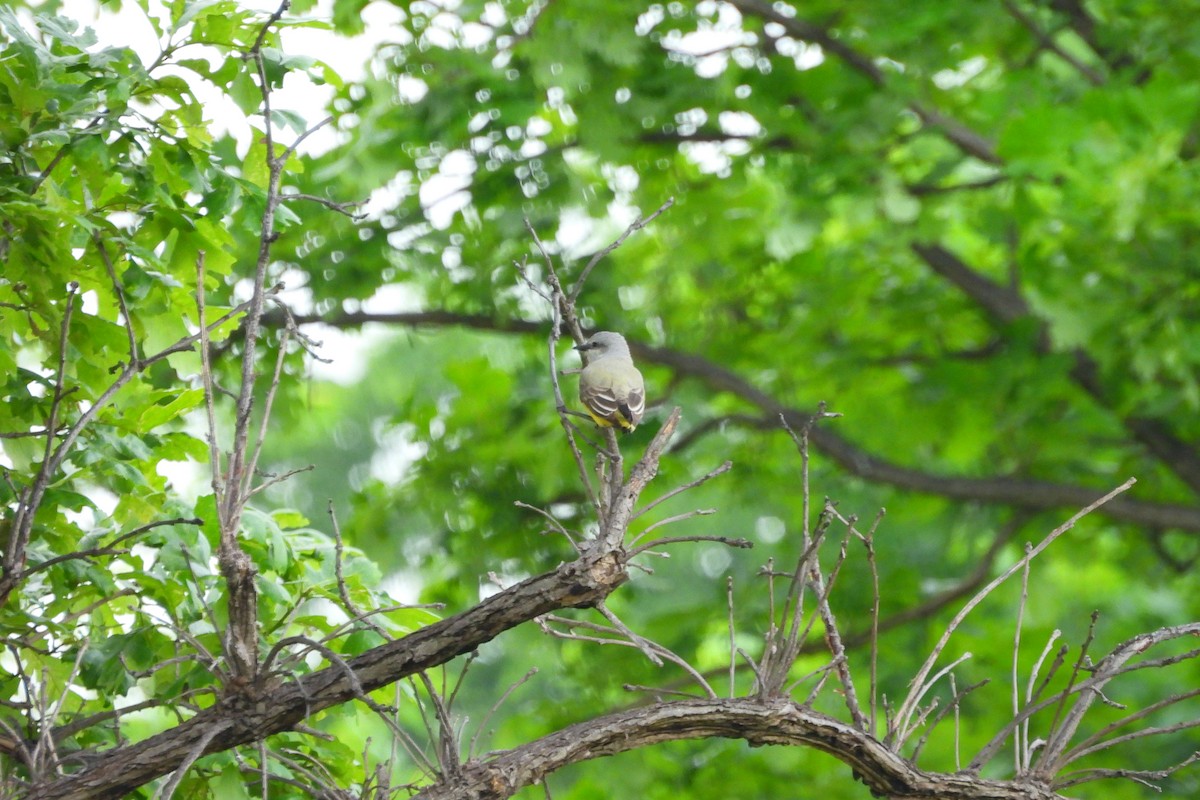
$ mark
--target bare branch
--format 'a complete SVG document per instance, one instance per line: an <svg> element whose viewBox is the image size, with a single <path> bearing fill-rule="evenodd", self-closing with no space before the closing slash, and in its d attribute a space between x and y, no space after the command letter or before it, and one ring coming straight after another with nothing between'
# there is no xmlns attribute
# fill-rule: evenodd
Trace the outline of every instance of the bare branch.
<svg viewBox="0 0 1200 800"><path fill-rule="evenodd" d="M675 202L673 197L666 200L658 209L645 218L638 218L626 228L620 236L605 248L592 256L575 281L567 300L570 307L574 307L593 268L604 258L620 247L629 236L645 227L670 208Z"/></svg>
<svg viewBox="0 0 1200 800"><path fill-rule="evenodd" d="M1105 85L1105 78L1092 67L1082 62L1068 51L1058 45L1052 36L1043 31L1032 17L1021 9L1013 0L1003 0L1003 5L1010 15L1029 31L1037 43L1039 48L1051 52L1079 72L1088 82L1097 87Z"/></svg>
<svg viewBox="0 0 1200 800"><path fill-rule="evenodd" d="M656 507L678 495L704 483L732 469L732 461L726 461L719 466L693 481L670 490L634 512L630 518L631 522L635 520Z"/></svg>
<svg viewBox="0 0 1200 800"><path fill-rule="evenodd" d="M470 742L467 754L467 759L472 760L476 751L476 745L479 737L486 728L487 724L495 713L514 691L527 682L539 672L538 667L532 667L523 676L506 689L483 717L480 722L476 732Z"/></svg>
<svg viewBox="0 0 1200 800"><path fill-rule="evenodd" d="M1098 490L1088 486L1004 475L973 477L928 472L894 463L864 449L829 428L817 426L810 433L811 444L849 474L870 481L955 500L1006 505L1025 510L1052 510L1083 507L1094 499ZM678 374L696 378L714 391L729 392L778 419L780 414L796 429L811 417L812 411L790 407L731 370L695 354L630 341L630 346L636 358L674 370ZM357 327L369 322L410 326L452 326L517 334L540 333L544 324L521 319L497 319L491 315L457 313L438 309L418 312L387 313L369 312L341 312L325 315L296 315L298 324L319 322L337 327ZM1200 531L1200 508L1194 504L1157 502L1118 497L1099 510L1109 518L1148 527L1175 528L1194 533Z"/></svg>
<svg viewBox="0 0 1200 800"><path fill-rule="evenodd" d="M742 549L750 549L754 544L745 539L706 535L683 536L663 538L652 541L632 550L628 554L630 558L641 553L664 545L677 543L705 541L721 543L730 547ZM668 521L690 518L705 512L691 512Z"/></svg>
<svg viewBox="0 0 1200 800"><path fill-rule="evenodd" d="M894 741L896 732L907 727L920 696L924 691L925 681L934 664L965 617L993 591L1018 571L1024 568L1024 564L1038 555L1063 534L1072 529L1080 519L1132 487L1137 480L1131 478L1120 486L1101 497L1073 515L1059 527L1055 529L1040 543L1027 552L1023 558L980 590L954 617L933 649L930 655L911 681L909 694L898 710L893 723L893 729L889 730L886 741Z"/></svg>
<svg viewBox="0 0 1200 800"><path fill-rule="evenodd" d="M864 732L788 700L735 699L712 698L673 701L635 708L573 725L512 750L497 753L487 761L466 764L458 781L440 783L419 792L413 800L460 800L483 793L494 800L510 797L520 788L543 781L545 777L564 766L667 741L716 737L744 739L752 745L786 745L811 747L827 752L848 764L863 783L881 795L897 797L937 797L943 800L1059 800L1050 789L1034 782L996 781L965 775L924 773Z"/></svg>
<svg viewBox="0 0 1200 800"><path fill-rule="evenodd" d="M1152 781L1163 780L1178 771L1200 760L1200 750L1170 768L1159 770L1095 769L1083 770L1069 774L1053 785L1056 790L1096 780L1121 778L1131 780L1153 789L1160 790Z"/></svg>

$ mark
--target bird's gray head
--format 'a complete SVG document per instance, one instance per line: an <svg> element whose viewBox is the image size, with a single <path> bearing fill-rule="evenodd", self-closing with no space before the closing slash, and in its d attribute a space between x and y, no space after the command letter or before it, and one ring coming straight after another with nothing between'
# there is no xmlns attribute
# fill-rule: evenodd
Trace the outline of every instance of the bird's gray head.
<svg viewBox="0 0 1200 800"><path fill-rule="evenodd" d="M595 332L586 342L575 347L579 352L588 352L591 359L611 354L619 354L628 357L629 353L628 346L623 336L617 333L608 331Z"/></svg>

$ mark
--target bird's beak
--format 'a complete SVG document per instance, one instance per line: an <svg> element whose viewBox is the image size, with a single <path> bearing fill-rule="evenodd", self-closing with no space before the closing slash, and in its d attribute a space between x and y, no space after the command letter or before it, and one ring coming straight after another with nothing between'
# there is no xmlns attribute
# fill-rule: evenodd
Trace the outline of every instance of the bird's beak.
<svg viewBox="0 0 1200 800"><path fill-rule="evenodd" d="M574 346L575 351L583 352L592 349L596 346L594 343L587 342Z"/></svg>

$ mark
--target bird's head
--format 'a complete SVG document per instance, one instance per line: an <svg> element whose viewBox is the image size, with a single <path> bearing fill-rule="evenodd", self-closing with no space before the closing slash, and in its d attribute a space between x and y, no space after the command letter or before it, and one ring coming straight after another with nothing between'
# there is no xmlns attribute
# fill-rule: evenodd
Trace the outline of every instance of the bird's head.
<svg viewBox="0 0 1200 800"><path fill-rule="evenodd" d="M581 352L590 352L599 357L611 352L621 352L628 353L628 347L623 336L617 333L608 331L595 332L587 341L573 348Z"/></svg>

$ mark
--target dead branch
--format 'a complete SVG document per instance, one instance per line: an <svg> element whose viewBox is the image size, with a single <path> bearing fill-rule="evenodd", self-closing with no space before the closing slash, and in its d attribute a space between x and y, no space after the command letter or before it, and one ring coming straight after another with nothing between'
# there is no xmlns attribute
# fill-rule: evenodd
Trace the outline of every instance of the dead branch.
<svg viewBox="0 0 1200 800"><path fill-rule="evenodd" d="M785 699L738 699L706 698L657 703L582 722L480 762L468 763L457 781L440 783L420 791L413 800L500 800L514 795L520 788L541 782L546 776L567 765L670 741L719 737L745 740L752 745L782 745L812 747L842 760L877 796L950 800L1062 800L1046 786L1030 781L997 781L966 775L928 773L918 769L863 731Z"/></svg>

